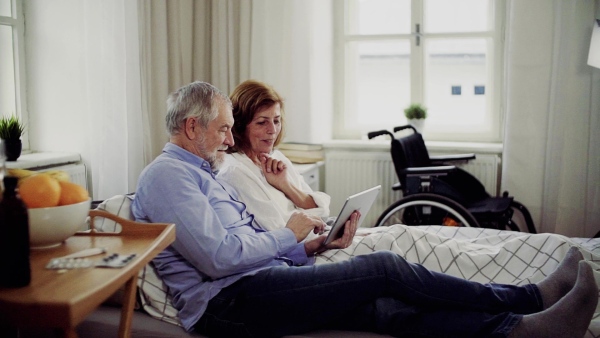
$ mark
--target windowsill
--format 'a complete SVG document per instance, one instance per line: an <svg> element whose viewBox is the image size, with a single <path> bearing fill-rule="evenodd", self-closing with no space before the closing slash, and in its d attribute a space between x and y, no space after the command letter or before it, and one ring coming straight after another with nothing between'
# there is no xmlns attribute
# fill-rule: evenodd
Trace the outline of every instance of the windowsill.
<svg viewBox="0 0 600 338"><path fill-rule="evenodd" d="M503 150L503 143L489 143L465 142L425 141L426 145L430 152L441 152L464 153L492 154L501 155ZM353 150L360 149L385 150L389 151L390 147L390 141L378 140L334 140L323 143L323 145L325 150L334 149L342 149Z"/></svg>
<svg viewBox="0 0 600 338"><path fill-rule="evenodd" d="M36 170L67 164L81 162L81 157L78 153L56 152L30 152L28 153L24 153L15 161L6 161L6 167L10 169L36 169Z"/></svg>

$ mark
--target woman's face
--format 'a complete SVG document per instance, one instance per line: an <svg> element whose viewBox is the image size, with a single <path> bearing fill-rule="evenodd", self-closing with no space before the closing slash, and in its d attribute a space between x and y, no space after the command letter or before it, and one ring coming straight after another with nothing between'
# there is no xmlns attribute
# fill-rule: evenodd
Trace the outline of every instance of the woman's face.
<svg viewBox="0 0 600 338"><path fill-rule="evenodd" d="M276 103L271 106L262 108L255 113L251 122L247 125L246 132L246 136L251 147L252 157L256 157L262 153L271 153L273 149L275 141L281 131L281 119L280 104Z"/></svg>

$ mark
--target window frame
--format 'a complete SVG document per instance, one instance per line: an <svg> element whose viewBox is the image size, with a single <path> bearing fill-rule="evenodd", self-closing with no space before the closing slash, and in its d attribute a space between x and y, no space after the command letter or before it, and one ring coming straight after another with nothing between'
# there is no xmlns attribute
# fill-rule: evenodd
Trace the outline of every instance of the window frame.
<svg viewBox="0 0 600 338"><path fill-rule="evenodd" d="M26 88L25 46L24 31L25 27L24 20L23 5L22 0L11 0L11 17L0 16L0 25L5 25L13 27L13 34L12 38L13 44L14 75L15 87L15 115L20 118L25 127L25 131L21 138L23 150L28 152L29 148L28 111L27 111Z"/></svg>
<svg viewBox="0 0 600 338"><path fill-rule="evenodd" d="M436 132L425 130L424 135L428 140L439 141L490 142L502 142L504 130L504 113L503 102L505 93L504 80L504 50L506 7L506 0L491 0L494 23L493 30L485 32L459 33L426 33L422 27L425 20L423 16L424 8L423 0L411 0L411 34L361 35L346 34L350 0L339 0L334 3L334 58L340 62L334 62L334 114L333 139L366 139L365 132L357 130L350 130L345 127L346 122L345 107L345 85L348 79L346 71L346 44L356 41L370 41L400 39L410 39L411 47L410 65L411 97L411 102L422 102L425 95L425 63L424 46L427 39L452 38L491 38L493 51L488 57L492 59L491 70L485 90L486 95L492 96L489 103L491 111L490 131L474 133ZM420 38L420 47L415 48L416 38ZM415 25L420 24L420 32L416 33ZM391 129L395 125L390 125L382 128ZM473 89L463 88L463 91Z"/></svg>

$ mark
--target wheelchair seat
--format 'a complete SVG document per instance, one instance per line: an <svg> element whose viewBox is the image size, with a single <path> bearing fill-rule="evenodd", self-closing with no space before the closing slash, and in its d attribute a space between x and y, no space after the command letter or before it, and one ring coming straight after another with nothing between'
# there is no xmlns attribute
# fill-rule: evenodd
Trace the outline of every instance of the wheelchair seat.
<svg viewBox="0 0 600 338"><path fill-rule="evenodd" d="M478 226L503 230L507 228L512 230L519 231L519 227L513 220L514 210L518 210L525 220L528 231L532 233L536 232L530 215L526 208L507 193L497 197L490 195L478 179L466 171L453 165L456 161L466 161L475 159L475 154L466 154L443 156L430 156L421 134L413 126L407 125L393 128L394 133L404 130L412 130L412 134L402 137L397 137L391 132L384 130L369 133L369 138L384 135L391 135L391 155L399 183L394 185L393 189L402 191L404 198L396 202L382 214L376 225L381 225L380 221L386 217L386 212L399 212L398 206L407 204L405 198L411 196L410 205L411 210L402 210L404 219L395 221L414 223L419 226L425 222L448 222L452 225ZM438 212L440 202L446 206L442 209L455 210L457 214L463 214L464 221L458 221L454 218L448 218L447 212ZM419 196L423 196L423 205L418 205ZM431 195L441 196L435 198ZM436 208L436 212L430 210ZM440 216L435 217L436 213Z"/></svg>

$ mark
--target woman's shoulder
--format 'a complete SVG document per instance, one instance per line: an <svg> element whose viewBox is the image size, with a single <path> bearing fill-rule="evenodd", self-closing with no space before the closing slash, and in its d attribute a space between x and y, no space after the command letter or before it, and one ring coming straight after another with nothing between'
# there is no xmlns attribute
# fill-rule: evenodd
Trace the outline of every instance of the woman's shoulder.
<svg viewBox="0 0 600 338"><path fill-rule="evenodd" d="M228 171L233 170L241 165L240 161L234 153L230 154L226 154L222 163L219 168L218 173L219 175L223 173Z"/></svg>
<svg viewBox="0 0 600 338"><path fill-rule="evenodd" d="M248 164L245 162L250 161L246 155L238 153L233 153L231 154L226 154L223 162L218 171L217 176L225 177L228 176L235 176L243 174L248 175L247 171L249 170Z"/></svg>

